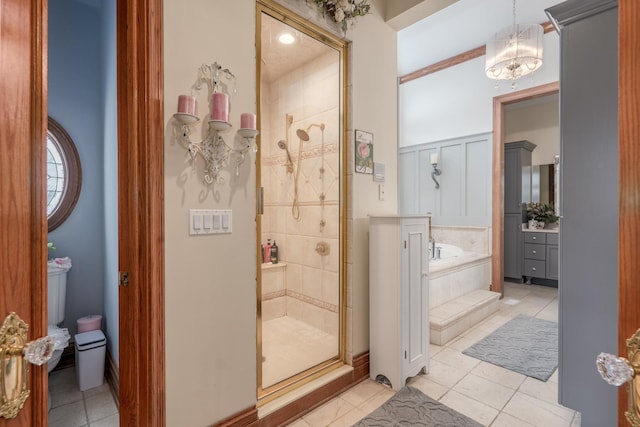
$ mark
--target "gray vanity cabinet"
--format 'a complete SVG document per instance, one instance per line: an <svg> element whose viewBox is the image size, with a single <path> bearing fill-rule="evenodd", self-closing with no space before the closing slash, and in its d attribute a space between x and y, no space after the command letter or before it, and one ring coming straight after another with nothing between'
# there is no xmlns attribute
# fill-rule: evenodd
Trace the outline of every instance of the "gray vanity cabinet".
<svg viewBox="0 0 640 427"><path fill-rule="evenodd" d="M522 213L523 203L527 203L531 201L531 178L532 152L537 145L525 140L513 142L505 143L504 168L504 213Z"/></svg>
<svg viewBox="0 0 640 427"><path fill-rule="evenodd" d="M546 242L546 279L559 280L559 246L558 248L559 235L556 233L551 233L547 235Z"/></svg>
<svg viewBox="0 0 640 427"><path fill-rule="evenodd" d="M560 33L560 93L561 173L560 206L559 349L559 403L581 412L581 427L618 426L618 389L604 382L596 372L595 358L601 351L617 354L618 348L618 205L618 79L618 10L616 0L570 0L547 9L547 13Z"/></svg>
<svg viewBox="0 0 640 427"><path fill-rule="evenodd" d="M536 146L531 142L524 140L505 144L504 187L504 255L503 274L505 278L521 280L523 276L522 255L522 224L525 220L523 204L531 201L531 153Z"/></svg>
<svg viewBox="0 0 640 427"><path fill-rule="evenodd" d="M530 278L538 278L558 280L558 233L552 232L541 232L523 231L524 248L523 251L523 276Z"/></svg>
<svg viewBox="0 0 640 427"><path fill-rule="evenodd" d="M515 214L504 214L504 256L503 273L504 277L522 280L522 224L522 213Z"/></svg>

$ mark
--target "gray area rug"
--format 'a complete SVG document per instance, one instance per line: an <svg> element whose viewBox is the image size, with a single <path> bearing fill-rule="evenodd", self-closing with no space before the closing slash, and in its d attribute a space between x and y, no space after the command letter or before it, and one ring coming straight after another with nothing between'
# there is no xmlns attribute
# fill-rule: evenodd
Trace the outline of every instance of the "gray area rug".
<svg viewBox="0 0 640 427"><path fill-rule="evenodd" d="M489 335L462 352L464 354L546 382L556 369L558 362L558 326L556 322L539 319L520 314L499 328Z"/></svg>
<svg viewBox="0 0 640 427"><path fill-rule="evenodd" d="M479 423L428 397L419 390L409 386L405 386L379 408L352 427L380 427L403 426L448 427L482 427Z"/></svg>

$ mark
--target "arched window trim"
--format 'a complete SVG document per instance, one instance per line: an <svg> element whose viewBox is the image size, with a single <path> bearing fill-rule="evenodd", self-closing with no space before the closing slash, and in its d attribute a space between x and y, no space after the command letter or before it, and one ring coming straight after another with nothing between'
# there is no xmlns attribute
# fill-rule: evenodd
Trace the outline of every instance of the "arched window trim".
<svg viewBox="0 0 640 427"><path fill-rule="evenodd" d="M48 231L51 232L61 225L69 216L73 210L78 200L80 194L82 181L82 173L79 155L72 139L63 127L49 116L48 121L47 142L51 141L61 154L63 165L67 179L66 178L61 199L54 211L48 217Z"/></svg>

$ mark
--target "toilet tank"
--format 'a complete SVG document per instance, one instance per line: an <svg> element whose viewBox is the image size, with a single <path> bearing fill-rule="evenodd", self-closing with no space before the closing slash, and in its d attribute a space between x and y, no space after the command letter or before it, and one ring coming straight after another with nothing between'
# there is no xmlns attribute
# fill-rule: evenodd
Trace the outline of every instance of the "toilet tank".
<svg viewBox="0 0 640 427"><path fill-rule="evenodd" d="M48 325L58 325L64 320L66 296L66 289L67 273L71 267L71 261L67 258L58 259L48 261L48 297L47 301L48 317Z"/></svg>

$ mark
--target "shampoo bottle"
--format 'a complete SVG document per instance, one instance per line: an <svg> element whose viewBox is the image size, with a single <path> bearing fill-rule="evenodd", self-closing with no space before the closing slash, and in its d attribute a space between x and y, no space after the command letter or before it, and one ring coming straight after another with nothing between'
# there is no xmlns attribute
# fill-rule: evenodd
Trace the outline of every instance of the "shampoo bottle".
<svg viewBox="0 0 640 427"><path fill-rule="evenodd" d="M277 264L278 262L278 247L274 239L273 245L270 248L270 260L272 264Z"/></svg>
<svg viewBox="0 0 640 427"><path fill-rule="evenodd" d="M270 261L271 251L271 239L267 239L267 243L264 247L264 262L266 263Z"/></svg>

